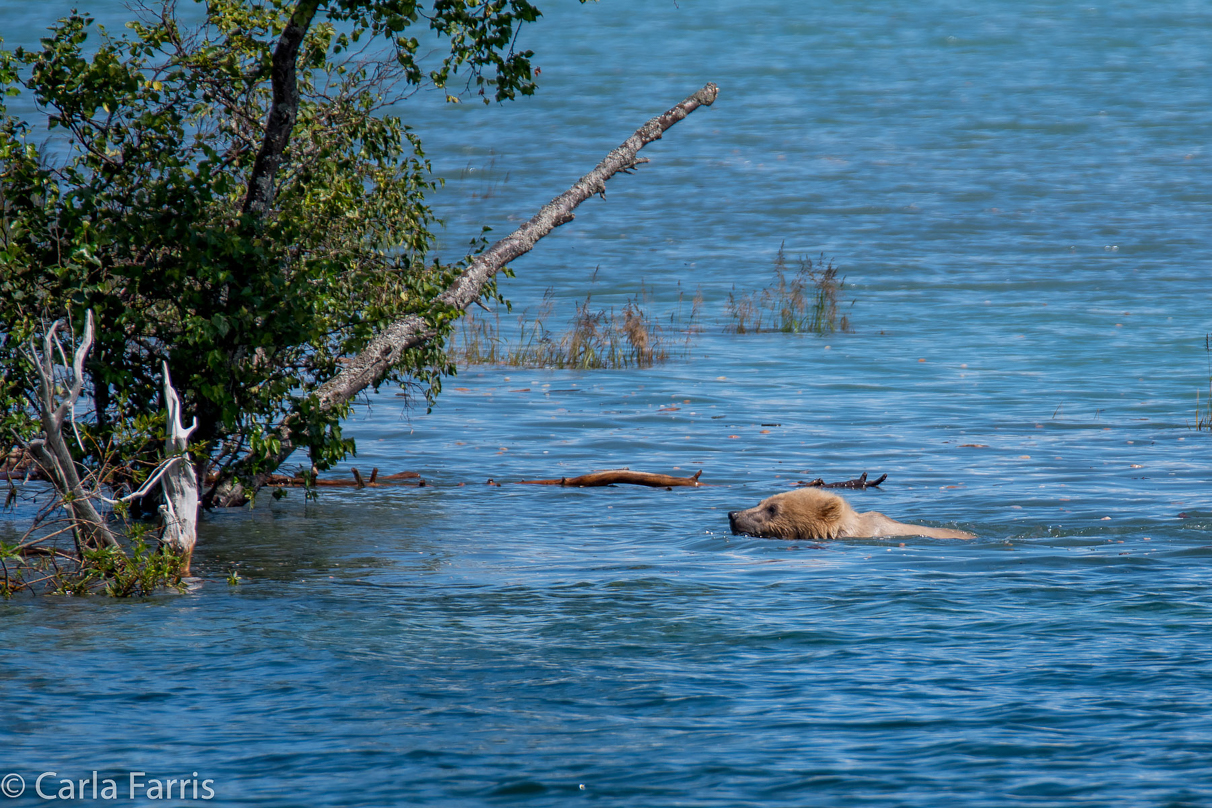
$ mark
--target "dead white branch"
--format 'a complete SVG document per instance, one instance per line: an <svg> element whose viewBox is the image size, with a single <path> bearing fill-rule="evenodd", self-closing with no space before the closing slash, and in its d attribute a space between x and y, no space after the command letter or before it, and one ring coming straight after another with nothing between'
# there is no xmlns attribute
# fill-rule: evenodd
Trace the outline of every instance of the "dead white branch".
<svg viewBox="0 0 1212 808"><path fill-rule="evenodd" d="M29 344L28 353L37 370L39 382L37 403L44 437L33 440L28 447L42 472L53 484L71 518L77 553L82 556L85 550L108 546L115 547L119 544L93 504L94 492L86 491L63 433L63 425L74 408L83 388L83 366L93 342L93 318L90 310L87 314L84 333L80 344L74 351L69 389L61 401L56 401L55 358L56 348L66 366L66 356L55 334L63 321L55 321L45 333L41 354L32 339Z"/></svg>
<svg viewBox="0 0 1212 808"><path fill-rule="evenodd" d="M190 435L197 427L196 416L188 429L183 427L181 420L181 401L171 383L168 366L166 362L163 367L165 392L167 407L167 429L166 450L169 466L163 475L164 503L158 508L166 526L162 541L185 559L185 572L188 573L190 560L196 541L197 516L199 499L199 492L196 472L186 452Z"/></svg>

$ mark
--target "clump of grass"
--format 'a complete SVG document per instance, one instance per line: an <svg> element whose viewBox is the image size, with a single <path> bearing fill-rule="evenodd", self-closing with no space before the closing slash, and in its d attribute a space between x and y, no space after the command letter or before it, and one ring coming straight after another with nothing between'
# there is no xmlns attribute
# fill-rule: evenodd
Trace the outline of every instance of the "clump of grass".
<svg viewBox="0 0 1212 808"><path fill-rule="evenodd" d="M559 342L561 350L553 366L581 369L634 367L647 368L668 358L662 343L660 327L654 324L644 308L634 299L628 301L619 314L612 309L594 310L591 306L591 298L587 296L584 303L578 304L572 330Z"/></svg>
<svg viewBox="0 0 1212 808"><path fill-rule="evenodd" d="M827 334L837 331L851 331L848 316L839 313L838 299L844 288L845 278L839 278L837 268L822 255L815 262L807 256L796 259L794 268L789 265L783 247L779 247L774 266L775 281L763 289L741 295L734 291L729 294L727 332L737 334L770 332Z"/></svg>
<svg viewBox="0 0 1212 808"><path fill-rule="evenodd" d="M491 312L490 318L470 311L461 318L451 339L450 353L468 364L508 364L505 358L519 351L533 351L536 345L542 345L548 339L544 323L552 308L551 291L547 290L536 317L530 319L526 310L518 318L519 335L516 342L510 343L502 333L499 310Z"/></svg>
<svg viewBox="0 0 1212 808"><path fill-rule="evenodd" d="M464 317L452 343L452 352L469 364L500 364L519 367L544 367L570 369L648 368L669 358L661 330L637 299L628 300L621 310L594 308L590 294L579 304L567 329L559 333L549 330L546 324L554 307L552 292L548 289L534 317L525 310L518 318L518 336L515 341L502 338L499 314L494 313L491 320L471 313Z"/></svg>
<svg viewBox="0 0 1212 808"><path fill-rule="evenodd" d="M479 187L470 191L470 199L475 200L486 200L496 197L501 191L510 178L510 172L506 172L503 177L499 177L497 169L495 150L489 150L489 162L480 168L474 167L470 163L460 171L458 179L462 181L473 177L479 180Z"/></svg>
<svg viewBox="0 0 1212 808"><path fill-rule="evenodd" d="M697 289L691 299L680 288L676 306L659 322L649 314L647 293L642 285L639 296L629 299L621 310L594 307L591 293L580 302L566 328L558 331L548 328L556 302L549 288L533 313L528 309L518 316L516 336L507 335L498 311L486 314L470 312L461 318L449 345L450 356L466 364L582 369L647 368L668 360L672 355L689 356L694 339L703 331L703 293ZM770 332L825 334L852 330L847 316L838 309L845 282L831 261L801 257L790 264L781 245L774 262L774 282L762 289L741 295L729 293L723 331L735 334ZM712 318L711 327L720 327L720 321Z"/></svg>
<svg viewBox="0 0 1212 808"><path fill-rule="evenodd" d="M700 288L696 288L694 296L690 300L690 307L689 314L685 313L686 295L679 282L679 290L676 308L670 312L668 319L670 328L691 335L701 333L701 312L704 301L704 297Z"/></svg>
<svg viewBox="0 0 1212 808"><path fill-rule="evenodd" d="M694 295L689 300L689 313L686 312L687 297L679 282L679 292L676 306L669 314L667 320L668 332L681 334L681 344L679 353L684 356L689 356L695 339L703 330L701 315L704 299L701 288L696 288Z"/></svg>
<svg viewBox="0 0 1212 808"><path fill-rule="evenodd" d="M1196 413L1195 430L1212 430L1212 335L1205 335L1205 351L1208 362L1209 376L1209 384L1208 395L1206 399L1206 410L1200 403L1200 390L1196 391Z"/></svg>

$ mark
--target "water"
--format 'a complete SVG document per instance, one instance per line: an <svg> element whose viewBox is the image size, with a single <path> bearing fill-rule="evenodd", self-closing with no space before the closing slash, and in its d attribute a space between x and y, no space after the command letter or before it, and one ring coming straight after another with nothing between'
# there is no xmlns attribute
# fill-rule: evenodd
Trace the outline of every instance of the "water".
<svg viewBox="0 0 1212 808"><path fill-rule="evenodd" d="M643 285L657 314L700 288L708 327L684 358L651 370L596 373L465 367L427 416L387 390L352 422L361 468L421 471L428 486L326 494L317 505L290 498L204 519L196 567L208 581L199 592L135 603L44 599L0 604L2 774L117 777L210 778L222 805L458 805L901 806L1212 805L1212 773L1209 434L1192 431L1195 389L1206 387L1207 280L1212 250L1212 84L1207 82L1212 13L1202 4L648 2L614 0L588 7L553 3L529 36L544 78L539 96L502 107L445 107L423 97L405 109L448 185L437 199L448 256L487 223L500 235L564 188L649 117L713 80L722 95L644 151L653 162L623 177L520 262L502 290L523 310L551 288L565 311L591 289L601 305L619 305ZM864 471L890 474L882 489L848 495L859 509L978 532L974 542L849 540L823 546L729 536L725 513L811 477L848 478ZM789 254L832 255L845 272L854 334L724 336L719 327L728 291L761 287L781 242ZM615 467L704 475L702 490L565 490L508 483ZM64 4L0 2L7 43L30 42Z"/></svg>

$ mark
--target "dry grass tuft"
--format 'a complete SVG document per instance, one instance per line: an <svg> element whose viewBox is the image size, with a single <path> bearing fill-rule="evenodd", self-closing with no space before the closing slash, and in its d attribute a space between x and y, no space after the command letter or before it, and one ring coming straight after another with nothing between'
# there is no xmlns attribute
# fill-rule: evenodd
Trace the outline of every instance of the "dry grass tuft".
<svg viewBox="0 0 1212 808"><path fill-rule="evenodd" d="M838 298L844 288L845 278L838 279L838 269L822 256L815 262L806 256L798 259L792 272L781 245L774 266L775 282L763 289L738 296L735 291L729 294L727 332L738 334L768 332L828 334L837 331L847 332L851 330L847 315L839 315Z"/></svg>
<svg viewBox="0 0 1212 808"><path fill-rule="evenodd" d="M618 313L613 309L594 309L591 294L576 306L576 312L567 330L560 335L550 331L546 325L555 304L549 289L533 318L526 310L517 318L518 338L512 341L502 338L498 312L490 319L470 313L463 318L452 342L451 352L469 364L498 364L510 366L587 369L647 368L667 360L668 354L661 331L638 301L631 299Z"/></svg>
<svg viewBox="0 0 1212 808"><path fill-rule="evenodd" d="M1200 392L1197 388L1196 396L1195 429L1212 431L1212 335L1205 335L1205 350L1209 365L1209 384L1208 395L1206 399L1206 409L1200 404Z"/></svg>
<svg viewBox="0 0 1212 808"><path fill-rule="evenodd" d="M621 310L594 307L591 292L577 307L566 328L558 332L547 328L557 304L551 289L546 291L538 308L518 315L516 337L504 333L499 310L488 314L468 312L459 322L449 347L451 357L466 364L582 369L649 368L674 356L689 356L694 339L704 330L702 311L705 297L697 288L692 298L680 289L676 306L661 320L663 329L649 313L647 292L642 286L639 296L627 300ZM847 316L839 311L839 299L846 283L830 260L802 257L791 267L781 246L774 263L774 282L763 289L739 295L734 290L728 297L723 332L734 334L773 332L822 334L852 331Z"/></svg>

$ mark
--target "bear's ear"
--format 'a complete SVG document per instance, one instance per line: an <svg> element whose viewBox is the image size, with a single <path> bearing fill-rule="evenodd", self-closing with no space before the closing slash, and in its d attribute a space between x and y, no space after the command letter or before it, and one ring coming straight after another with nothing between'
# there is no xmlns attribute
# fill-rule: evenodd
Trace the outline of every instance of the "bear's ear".
<svg viewBox="0 0 1212 808"><path fill-rule="evenodd" d="M821 519L831 524L840 522L844 515L843 502L840 498L834 497L829 497L826 501L819 503L819 508L818 512Z"/></svg>

